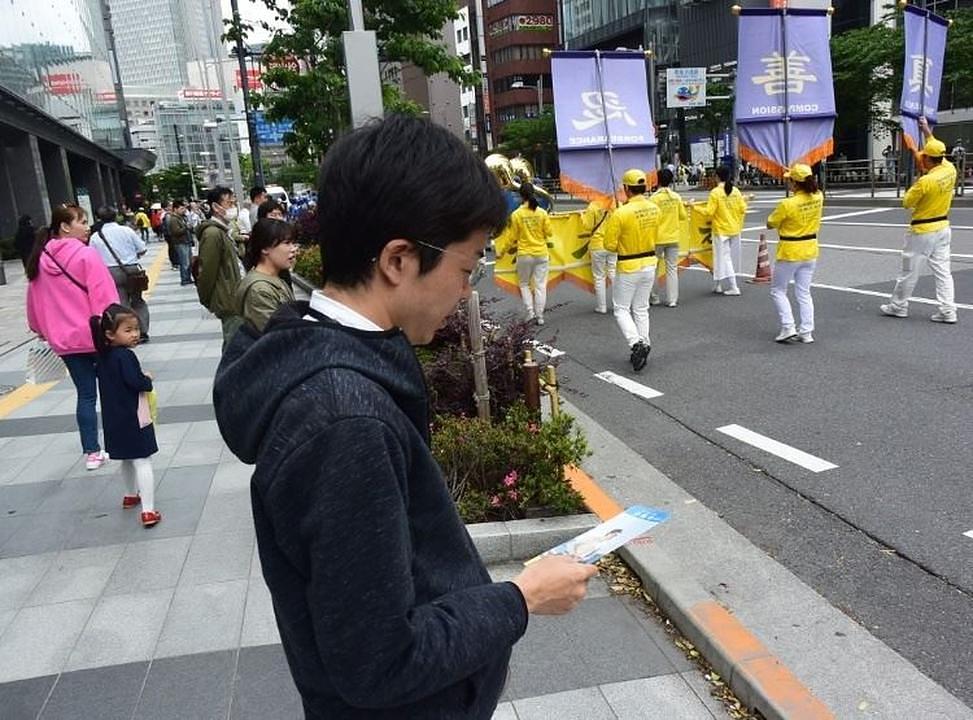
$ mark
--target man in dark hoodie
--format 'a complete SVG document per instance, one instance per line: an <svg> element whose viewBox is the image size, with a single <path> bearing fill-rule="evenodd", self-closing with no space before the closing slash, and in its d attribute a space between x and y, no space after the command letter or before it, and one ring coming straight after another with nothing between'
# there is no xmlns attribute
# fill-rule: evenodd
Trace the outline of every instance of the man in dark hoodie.
<svg viewBox="0 0 973 720"><path fill-rule="evenodd" d="M207 198L210 208L210 217L201 224L197 231L199 242L197 292L201 303L221 320L224 340L224 348L243 321L238 314L235 296L237 286L245 273L243 266L229 233L229 222L236 217L232 190L219 186L209 191Z"/></svg>
<svg viewBox="0 0 973 720"><path fill-rule="evenodd" d="M423 377L412 346L428 342L483 270L483 251L490 231L503 223L506 214L502 194L484 164L447 130L419 119L394 116L352 132L331 146L320 171L319 207L325 287L305 303L286 305L273 316L260 337L243 328L228 345L213 388L216 412L224 440L243 461L256 464L251 493L261 565L272 596L283 646L308 719L438 720L491 718L504 685L512 647L525 632L529 613L562 614L580 602L595 568L564 557L546 558L529 566L513 582L492 583L452 502L440 470L430 452L428 403ZM396 194L376 197L377 190L393 187Z"/></svg>

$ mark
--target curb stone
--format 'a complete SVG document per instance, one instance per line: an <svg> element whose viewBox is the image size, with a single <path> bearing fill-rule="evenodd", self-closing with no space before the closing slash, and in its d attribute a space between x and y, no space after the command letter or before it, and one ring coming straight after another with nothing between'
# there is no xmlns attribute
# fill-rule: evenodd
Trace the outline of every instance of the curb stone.
<svg viewBox="0 0 973 720"><path fill-rule="evenodd" d="M578 515L513 521L468 524L467 528L484 563L488 565L529 559L598 525L600 521L594 514L582 514Z"/></svg>

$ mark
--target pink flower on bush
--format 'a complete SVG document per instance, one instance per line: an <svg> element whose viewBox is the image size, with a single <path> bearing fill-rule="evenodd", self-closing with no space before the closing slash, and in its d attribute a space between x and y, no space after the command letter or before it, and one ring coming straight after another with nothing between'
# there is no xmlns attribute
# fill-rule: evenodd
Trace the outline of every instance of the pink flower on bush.
<svg viewBox="0 0 973 720"><path fill-rule="evenodd" d="M517 501L519 498L519 494L516 490L512 490L507 492L507 498L512 501Z"/></svg>
<svg viewBox="0 0 973 720"><path fill-rule="evenodd" d="M506 487L511 487L515 486L519 478L518 474L516 470L511 470L503 479L503 485Z"/></svg>
<svg viewBox="0 0 973 720"><path fill-rule="evenodd" d="M495 495L490 498L490 505L493 507L500 507L502 503L501 498L497 495Z"/></svg>

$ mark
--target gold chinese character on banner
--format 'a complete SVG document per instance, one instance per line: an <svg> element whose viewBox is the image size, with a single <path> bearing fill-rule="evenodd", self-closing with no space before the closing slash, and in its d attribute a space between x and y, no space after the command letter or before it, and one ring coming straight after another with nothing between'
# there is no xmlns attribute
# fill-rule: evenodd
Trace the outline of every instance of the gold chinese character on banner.
<svg viewBox="0 0 973 720"><path fill-rule="evenodd" d="M776 95L784 92L786 83L786 91L790 93L801 94L804 90L805 83L818 81L817 77L807 69L806 64L811 61L810 57L800 54L796 51L791 51L788 55L786 61L786 69L783 56L775 50L770 56L761 58L764 68L764 75L753 76L752 83L762 85L767 95Z"/></svg>

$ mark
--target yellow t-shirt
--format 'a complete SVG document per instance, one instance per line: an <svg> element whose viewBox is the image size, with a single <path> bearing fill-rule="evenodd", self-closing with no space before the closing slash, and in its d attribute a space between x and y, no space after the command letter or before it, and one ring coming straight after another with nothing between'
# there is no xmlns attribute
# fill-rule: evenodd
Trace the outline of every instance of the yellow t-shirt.
<svg viewBox="0 0 973 720"><path fill-rule="evenodd" d="M817 235L819 231L823 206L823 196L821 192L810 194L799 191L792 196L781 201L768 218L767 226L778 230L780 241L777 246L776 258L778 261L803 262L816 259L819 254Z"/></svg>
<svg viewBox="0 0 973 720"><path fill-rule="evenodd" d="M596 202L591 202L583 212L581 220L582 226L591 236L589 242L589 252L604 251L604 234L609 212Z"/></svg>
<svg viewBox="0 0 973 720"><path fill-rule="evenodd" d="M135 214L135 221L136 227L141 228L147 228L151 225L148 217L144 212L139 212Z"/></svg>
<svg viewBox="0 0 973 720"><path fill-rule="evenodd" d="M707 203L701 210L707 217L711 218L713 235L726 237L738 235L742 232L747 205L746 200L738 188L734 187L729 195L725 194L724 186L721 182L710 193Z"/></svg>
<svg viewBox="0 0 973 720"><path fill-rule="evenodd" d="M938 231L949 226L948 218L932 222L917 223L915 221L947 216L950 210L957 174L955 166L945 158L941 163L920 177L907 192L903 199L903 206L913 211L910 231L914 233L924 233Z"/></svg>
<svg viewBox="0 0 973 720"><path fill-rule="evenodd" d="M510 234L511 246L516 248L517 255L524 255L538 257L548 257L548 241L553 235L553 230L547 212L539 207L533 210L526 203L513 212L510 221Z"/></svg>
<svg viewBox="0 0 973 720"><path fill-rule="evenodd" d="M643 194L633 196L623 205L613 212L606 221L604 249L618 254L617 272L622 273L633 273L656 265L655 255L625 258L625 256L641 255L650 252L654 253L661 211L650 198Z"/></svg>
<svg viewBox="0 0 973 720"><path fill-rule="evenodd" d="M682 224L688 219L688 214L681 197L669 187L660 189L650 197L652 201L658 206L660 213L656 245L679 244Z"/></svg>

